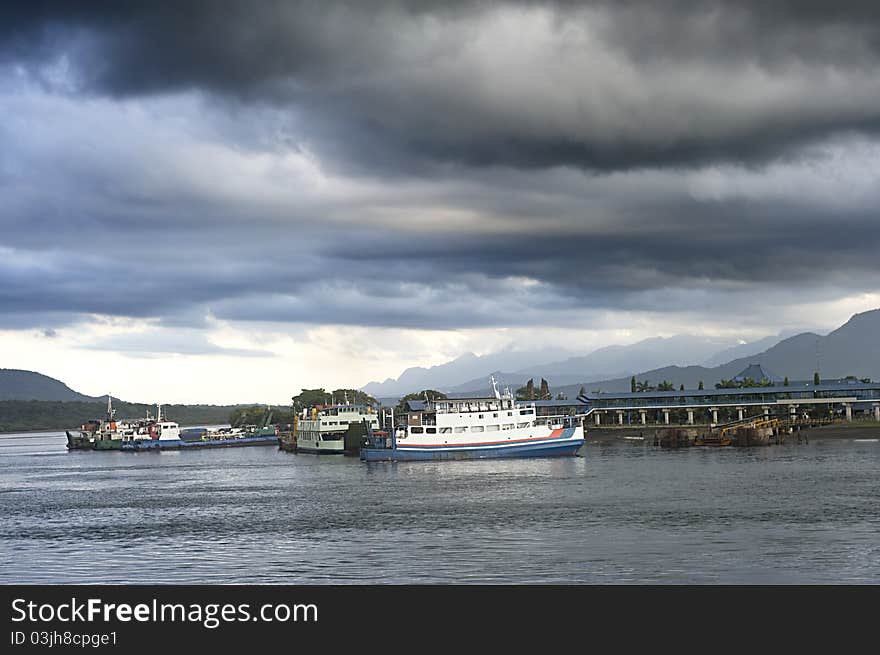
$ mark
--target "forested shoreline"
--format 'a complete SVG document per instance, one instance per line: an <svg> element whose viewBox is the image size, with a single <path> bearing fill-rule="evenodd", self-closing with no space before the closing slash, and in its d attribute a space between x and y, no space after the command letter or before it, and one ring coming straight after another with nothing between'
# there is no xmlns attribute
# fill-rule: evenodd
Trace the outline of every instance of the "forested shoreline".
<svg viewBox="0 0 880 655"><path fill-rule="evenodd" d="M107 401L84 402L72 401L0 400L0 433L42 430L59 430L77 427L89 419L106 417ZM183 426L222 424L227 423L232 412L238 409L238 405L172 405L162 405L164 415ZM156 406L138 403L130 403L114 400L113 404L117 418L136 418L145 416L148 410L155 417Z"/></svg>

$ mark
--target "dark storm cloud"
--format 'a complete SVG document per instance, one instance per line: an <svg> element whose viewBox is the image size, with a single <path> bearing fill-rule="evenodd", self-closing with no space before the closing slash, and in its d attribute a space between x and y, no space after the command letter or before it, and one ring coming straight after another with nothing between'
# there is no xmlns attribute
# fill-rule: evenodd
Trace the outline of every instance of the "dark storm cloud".
<svg viewBox="0 0 880 655"><path fill-rule="evenodd" d="M880 231L876 227L876 170L880 100L878 14L868 2L563 3L362 3L5 3L0 10L0 64L20 88L0 90L6 120L0 123L0 328L56 328L94 315L130 317L181 330L205 328L212 319L448 329L516 325L583 325L590 315L606 310L682 312L698 307L715 316L732 316L779 291L785 303L877 289ZM93 345L119 350L259 355L260 351L229 351L197 337L177 341L157 331ZM284 160L304 153L317 162L314 169ZM723 179L719 189L697 174L708 171Z"/></svg>
<svg viewBox="0 0 880 655"><path fill-rule="evenodd" d="M435 3L375 2L358 3L108 2L37 2L6 5L0 14L2 56L35 72L64 55L82 91L126 97L200 89L239 103L269 103L301 113L313 146L340 165L411 171L430 162L455 162L469 166L503 165L532 168L572 165L594 170L688 165L714 161L766 161L843 130L875 133L880 125L880 87L876 75L880 45L880 14L871 2L792 2L476 2Z"/></svg>

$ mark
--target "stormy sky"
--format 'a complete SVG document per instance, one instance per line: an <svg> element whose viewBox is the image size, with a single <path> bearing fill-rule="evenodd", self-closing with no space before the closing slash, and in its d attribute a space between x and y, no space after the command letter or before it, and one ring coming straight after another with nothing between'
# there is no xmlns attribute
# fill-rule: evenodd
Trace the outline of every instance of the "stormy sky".
<svg viewBox="0 0 880 655"><path fill-rule="evenodd" d="M26 2L0 5L0 367L39 369L87 393L172 402L283 402L304 386L355 386L398 374L404 366L437 364L462 353L554 346L580 354L603 345L683 332L755 338L797 326L833 328L855 312L880 306L880 10L873 1L601 2L260 2Z"/></svg>

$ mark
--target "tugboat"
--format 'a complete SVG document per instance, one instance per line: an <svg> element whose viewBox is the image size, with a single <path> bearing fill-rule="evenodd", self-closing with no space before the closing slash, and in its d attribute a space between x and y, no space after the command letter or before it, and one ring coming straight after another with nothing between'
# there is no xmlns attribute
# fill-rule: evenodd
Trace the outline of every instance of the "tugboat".
<svg viewBox="0 0 880 655"><path fill-rule="evenodd" d="M181 433L179 425L175 422L170 421L163 417L161 405L157 405L157 419L146 425L146 429L141 429L134 433L123 435L122 442L119 449L123 451L156 450L171 448L179 448L183 442L180 437Z"/></svg>
<svg viewBox="0 0 880 655"><path fill-rule="evenodd" d="M366 462L429 460L541 457L575 455L584 443L583 427L577 417L537 417L534 403L516 403L508 388L502 395L493 376L491 380L494 397L441 399L410 402L406 425L395 428L392 423L387 431L370 431L360 452L361 459Z"/></svg>

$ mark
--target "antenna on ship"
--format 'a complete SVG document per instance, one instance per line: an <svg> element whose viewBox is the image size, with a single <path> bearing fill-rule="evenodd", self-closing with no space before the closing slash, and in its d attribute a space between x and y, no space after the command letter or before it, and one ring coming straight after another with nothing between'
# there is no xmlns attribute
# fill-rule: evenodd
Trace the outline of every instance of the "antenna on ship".
<svg viewBox="0 0 880 655"><path fill-rule="evenodd" d="M112 421L115 415L115 411L112 407L112 396L108 391L108 401L107 410L108 420Z"/></svg>
<svg viewBox="0 0 880 655"><path fill-rule="evenodd" d="M496 399L501 400L501 395L498 389L497 381L494 374L490 376L490 380L492 385L493 391Z"/></svg>

